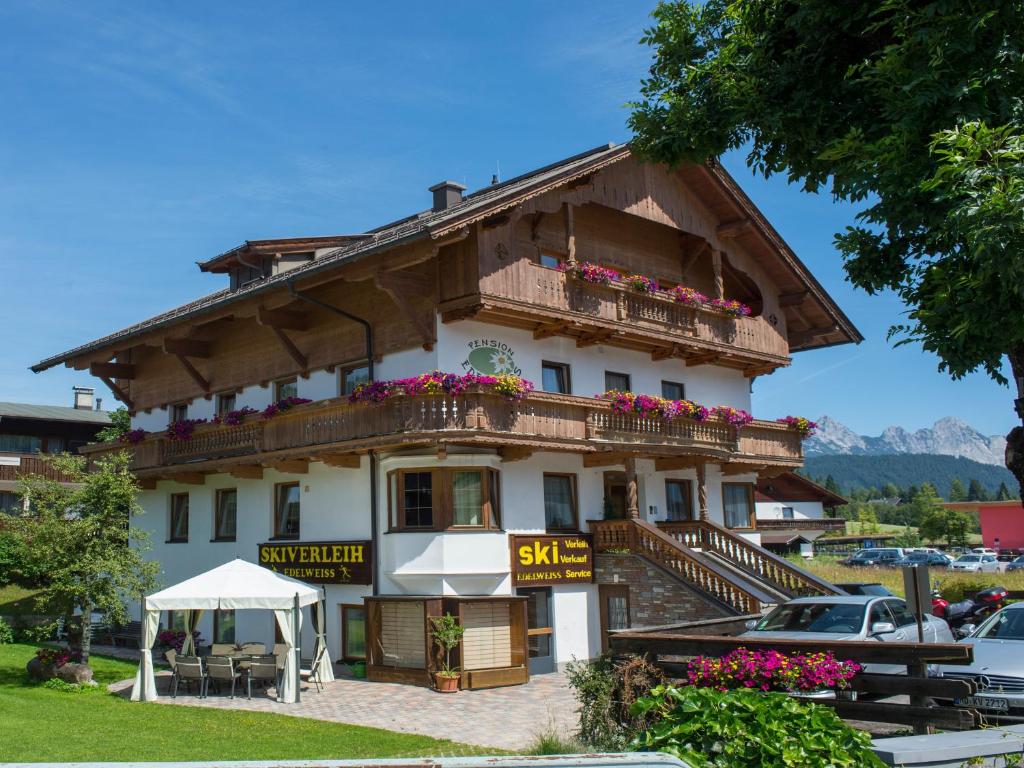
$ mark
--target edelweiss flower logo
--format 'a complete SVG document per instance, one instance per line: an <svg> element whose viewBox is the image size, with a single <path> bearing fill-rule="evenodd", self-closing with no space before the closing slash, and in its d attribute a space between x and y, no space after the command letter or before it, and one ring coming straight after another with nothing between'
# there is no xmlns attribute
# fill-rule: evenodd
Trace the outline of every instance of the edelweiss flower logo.
<svg viewBox="0 0 1024 768"><path fill-rule="evenodd" d="M497 350L490 353L489 361L495 374L514 373L514 365L511 357L508 353Z"/></svg>

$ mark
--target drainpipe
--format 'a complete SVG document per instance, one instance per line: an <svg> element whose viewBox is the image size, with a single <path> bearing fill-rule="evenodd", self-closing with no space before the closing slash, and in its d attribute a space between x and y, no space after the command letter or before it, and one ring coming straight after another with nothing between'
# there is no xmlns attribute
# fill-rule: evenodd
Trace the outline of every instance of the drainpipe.
<svg viewBox="0 0 1024 768"><path fill-rule="evenodd" d="M368 380L374 381L374 349L372 327L370 322L333 305L320 301L300 292L296 289L292 280L287 280L286 284L292 297L357 323L364 329L367 360ZM378 462L376 452L371 450L369 454L371 523L372 553L372 595L379 595L378 516Z"/></svg>

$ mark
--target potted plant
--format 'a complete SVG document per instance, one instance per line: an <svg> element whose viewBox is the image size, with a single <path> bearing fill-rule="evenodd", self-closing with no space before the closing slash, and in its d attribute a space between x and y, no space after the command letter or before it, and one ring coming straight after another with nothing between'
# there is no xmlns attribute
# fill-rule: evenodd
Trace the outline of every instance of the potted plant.
<svg viewBox="0 0 1024 768"><path fill-rule="evenodd" d="M436 689L440 692L450 693L458 690L461 675L459 669L451 666L451 651L458 646L462 639L465 629L450 612L440 617L431 617L432 635L435 642L443 652L444 656L440 671L434 673Z"/></svg>

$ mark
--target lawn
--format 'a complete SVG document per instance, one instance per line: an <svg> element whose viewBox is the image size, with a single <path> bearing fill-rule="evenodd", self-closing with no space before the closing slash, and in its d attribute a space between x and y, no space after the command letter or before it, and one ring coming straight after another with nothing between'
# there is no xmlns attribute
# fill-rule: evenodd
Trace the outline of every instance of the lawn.
<svg viewBox="0 0 1024 768"><path fill-rule="evenodd" d="M37 591L11 584L0 586L0 616L10 616L35 613L33 597Z"/></svg>
<svg viewBox="0 0 1024 768"><path fill-rule="evenodd" d="M26 683L24 666L36 649L31 645L0 645L0 759L11 762L154 761L320 759L461 756L501 752L428 737L275 714L210 709L152 703L132 703L105 692L65 693ZM93 656L92 663L97 681L104 684L134 676L135 664Z"/></svg>

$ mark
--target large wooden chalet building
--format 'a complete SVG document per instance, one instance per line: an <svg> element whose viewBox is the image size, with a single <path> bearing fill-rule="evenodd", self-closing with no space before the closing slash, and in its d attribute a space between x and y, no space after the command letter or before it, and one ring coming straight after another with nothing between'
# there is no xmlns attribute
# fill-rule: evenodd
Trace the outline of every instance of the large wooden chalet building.
<svg viewBox="0 0 1024 768"><path fill-rule="evenodd" d="M137 431L129 435L148 530L168 584L238 556L325 586L332 652L343 659L366 658L371 678L427 684L435 661L427 639L429 616L452 611L468 629L460 653L464 687L508 684L600 652L610 629L755 613L792 595L832 589L759 546L754 507L755 482L802 465L801 435L774 414L742 424L754 379L789 364L791 353L861 340L857 330L728 174L717 164L670 169L637 161L627 145L606 145L467 195L452 181L435 185L430 209L363 234L247 242L199 265L225 284L215 293L39 363L36 372L62 363L101 378L130 411ZM536 386L522 398L488 378L462 387L378 388L351 402L358 385L434 372L520 376ZM271 641L274 623L261 611L206 614L199 630L212 641ZM701 419L628 411L598 396L612 389L728 408ZM642 281L621 279L633 274L658 280L660 290L644 293ZM729 309L729 299L750 307L749 317ZM94 457L124 445L92 448Z"/></svg>

